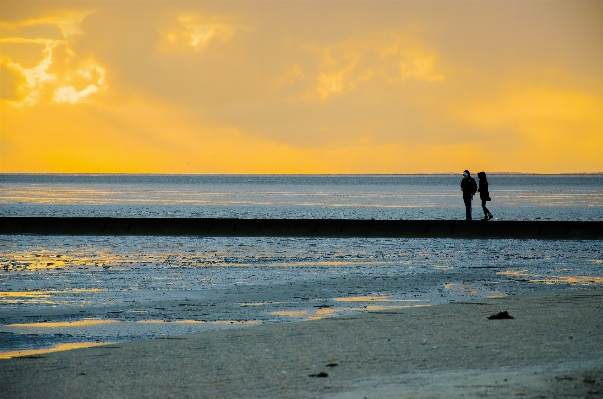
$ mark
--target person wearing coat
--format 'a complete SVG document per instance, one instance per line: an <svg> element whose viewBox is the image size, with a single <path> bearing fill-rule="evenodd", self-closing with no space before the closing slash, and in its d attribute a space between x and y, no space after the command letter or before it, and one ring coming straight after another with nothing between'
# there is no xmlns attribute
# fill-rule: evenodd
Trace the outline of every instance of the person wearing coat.
<svg viewBox="0 0 603 399"><path fill-rule="evenodd" d="M466 169L463 173L463 179L461 183L461 189L463 193L463 198L466 209L466 220L472 220L472 200L477 190L477 185L475 181L471 176L469 171Z"/></svg>
<svg viewBox="0 0 603 399"><path fill-rule="evenodd" d="M482 207L484 214L483 220L489 220L493 218L493 216L486 206L486 202L491 200L489 194L488 183L486 173L482 171L477 174L479 181L479 186L478 191L480 194L480 198L482 203Z"/></svg>

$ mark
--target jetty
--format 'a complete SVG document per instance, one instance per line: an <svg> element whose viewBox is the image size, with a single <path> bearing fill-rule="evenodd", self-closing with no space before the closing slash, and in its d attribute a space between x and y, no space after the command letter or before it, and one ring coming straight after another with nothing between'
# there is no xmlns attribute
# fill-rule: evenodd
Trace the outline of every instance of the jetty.
<svg viewBox="0 0 603 399"><path fill-rule="evenodd" d="M603 240L603 221L501 221L429 220L371 220L349 219L250 219L228 218L137 218L115 217L0 217L0 231L1 235L132 236L187 236L210 237L319 237L342 238L364 237L369 238L436 238L531 239L576 240Z"/></svg>

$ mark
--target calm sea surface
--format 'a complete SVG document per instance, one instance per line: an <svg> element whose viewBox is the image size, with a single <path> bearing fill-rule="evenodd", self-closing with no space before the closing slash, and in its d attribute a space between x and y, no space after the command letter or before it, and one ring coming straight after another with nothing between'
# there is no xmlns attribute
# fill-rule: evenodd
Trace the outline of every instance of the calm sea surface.
<svg viewBox="0 0 603 399"><path fill-rule="evenodd" d="M0 175L0 215L81 216L176 217L299 218L416 219L464 219L464 209L460 189L461 176L453 175L223 175L7 175ZM492 175L488 177L492 201L488 205L497 220L603 220L603 175ZM482 215L477 198L474 205L476 217Z"/></svg>
<svg viewBox="0 0 603 399"><path fill-rule="evenodd" d="M603 244L599 241L404 239L253 238L0 236L0 358L16 350L42 350L57 346L149 338L256 324L306 320L371 311L542 291L591 288L603 284ZM460 187L461 176L189 176L107 175L0 175L0 216L85 216L404 219L465 219ZM558 176L494 175L488 177L493 201L488 205L497 220L603 220L603 175ZM473 216L482 216L477 200Z"/></svg>

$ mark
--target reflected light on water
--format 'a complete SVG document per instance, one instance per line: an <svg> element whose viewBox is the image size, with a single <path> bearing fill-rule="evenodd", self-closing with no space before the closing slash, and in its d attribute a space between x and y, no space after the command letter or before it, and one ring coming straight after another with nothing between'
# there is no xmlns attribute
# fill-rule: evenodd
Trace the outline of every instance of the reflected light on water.
<svg viewBox="0 0 603 399"><path fill-rule="evenodd" d="M113 344L113 342L80 342L78 343L74 343L60 344L56 346L49 348L45 349L25 350L14 351L0 352L0 359L9 359L11 358L28 356L45 354L53 352L65 351L70 350L87 348L106 345Z"/></svg>
<svg viewBox="0 0 603 399"><path fill-rule="evenodd" d="M527 276L527 270L505 270L507 271L498 272L494 273L498 275L515 276Z"/></svg>
<svg viewBox="0 0 603 399"><path fill-rule="evenodd" d="M150 319L146 320L140 320L135 323L142 324L160 324L164 325L183 324L198 324L221 325L258 325L263 323L258 320L225 320L213 321L209 322L197 320L183 320L167 321L159 319Z"/></svg>
<svg viewBox="0 0 603 399"><path fill-rule="evenodd" d="M272 311L274 312L270 312L270 314L280 316L299 317L301 317L309 313L307 312L309 311Z"/></svg>
<svg viewBox="0 0 603 399"><path fill-rule="evenodd" d="M109 319L84 319L84 320L64 322L50 322L30 323L8 324L5 326L10 327L43 328L50 328L73 327L83 327L117 323L121 322L119 320Z"/></svg>
<svg viewBox="0 0 603 399"><path fill-rule="evenodd" d="M333 315L346 311L350 310L351 309L337 308L322 308L313 312L304 320L302 321L318 320L323 319L329 316Z"/></svg>
<svg viewBox="0 0 603 399"><path fill-rule="evenodd" d="M200 267L201 266L229 266L246 267L257 266L257 262L247 262L244 257L235 263L223 259L231 255L231 251L204 251L183 253L170 251L148 254L125 254L115 253L108 249L103 248L94 250L73 250L69 255L48 250L12 252L1 255L5 257L0 260L0 266L7 271L27 271L31 272L61 270L74 270L100 268L114 270L127 270L127 268L150 264L160 265L171 264L176 258L180 265ZM393 260L328 260L328 261L317 259L310 261L302 261L270 262L270 267L323 267L327 266L336 267L379 265L392 265L397 263ZM260 253L262 261L269 259L273 254L264 255Z"/></svg>
<svg viewBox="0 0 603 399"><path fill-rule="evenodd" d="M474 295L478 295L478 291L474 288L469 285L470 284L450 283L446 283L448 284L444 284L444 288L453 292L454 293L461 293Z"/></svg>
<svg viewBox="0 0 603 399"><path fill-rule="evenodd" d="M389 295L381 294L383 295L371 296L355 296L347 297L333 298L334 301L341 302L419 302L419 300L399 300L391 299Z"/></svg>
<svg viewBox="0 0 603 399"><path fill-rule="evenodd" d="M327 307L318 309L313 311L300 310L280 311L276 311L270 312L271 315L301 318L301 321L306 321L319 320L334 315L347 312L349 312L383 311L397 309L415 308L433 306L430 304L417 304L415 305L368 305L364 307L336 308Z"/></svg>
<svg viewBox="0 0 603 399"><path fill-rule="evenodd" d="M103 289L97 288L92 289L53 290L41 291L0 291L0 304L32 304L57 305L61 304L68 305L74 299L71 297L60 297L60 295L86 294L105 291ZM90 301L82 301L80 300L78 304L82 305Z"/></svg>
<svg viewBox="0 0 603 399"><path fill-rule="evenodd" d="M249 307L262 306L278 304L282 304L284 302L246 302L244 303L243 303L238 304L242 307Z"/></svg>
<svg viewBox="0 0 603 399"><path fill-rule="evenodd" d="M546 276L546 278L540 278L542 275L529 274L527 270L509 270L505 271L495 273L501 275L521 277L528 277L530 283L557 284L561 284L590 285L603 284L603 277L585 276Z"/></svg>
<svg viewBox="0 0 603 399"><path fill-rule="evenodd" d="M219 320L221 321L217 321L207 322L207 324L220 325L230 325L234 324L239 325L257 325L262 324L262 321L258 320L237 321L227 320Z"/></svg>
<svg viewBox="0 0 603 399"><path fill-rule="evenodd" d="M422 307L426 307L433 306L430 304L419 304L415 305L394 305L390 306L384 305L371 305L367 306L364 308L352 308L352 310L356 310L360 311L364 310L371 311L382 311L396 309L418 308Z"/></svg>
<svg viewBox="0 0 603 399"><path fill-rule="evenodd" d="M545 279L530 279L529 281L534 283L555 284L559 284L564 283L568 284L585 285L590 285L603 284L603 277L579 276L553 276Z"/></svg>
<svg viewBox="0 0 603 399"><path fill-rule="evenodd" d="M26 271L59 270L73 268L77 269L82 268L108 267L115 268L115 267L140 263L157 261L158 259L150 257L146 257L130 258L126 256L117 254L111 254L103 251L99 251L93 256L80 256L64 257L60 259L55 259L56 255L42 254L32 255L34 254L15 254L6 262L5 269L8 271ZM163 260L162 257L159 261Z"/></svg>
<svg viewBox="0 0 603 399"><path fill-rule="evenodd" d="M99 288L95 288L93 289L78 289L58 291L14 291L0 292L0 298L5 297L47 297L51 295L60 294L68 294L87 293L102 292L103 290Z"/></svg>

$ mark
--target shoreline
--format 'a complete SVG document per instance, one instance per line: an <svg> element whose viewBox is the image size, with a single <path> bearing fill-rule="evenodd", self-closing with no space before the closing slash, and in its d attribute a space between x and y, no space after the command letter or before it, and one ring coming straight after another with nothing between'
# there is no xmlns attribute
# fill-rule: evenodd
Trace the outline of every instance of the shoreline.
<svg viewBox="0 0 603 399"><path fill-rule="evenodd" d="M587 288L578 290L521 295L444 304L421 308L405 308L297 323L269 324L158 339L137 341L0 361L0 396L37 398L104 397L310 398L319 397L346 398L425 398L446 392L448 397L478 397L484 395L503 398L521 394L531 397L559 392L584 397L601 397L603 393L603 288ZM489 316L507 310L514 320L488 320Z"/></svg>

